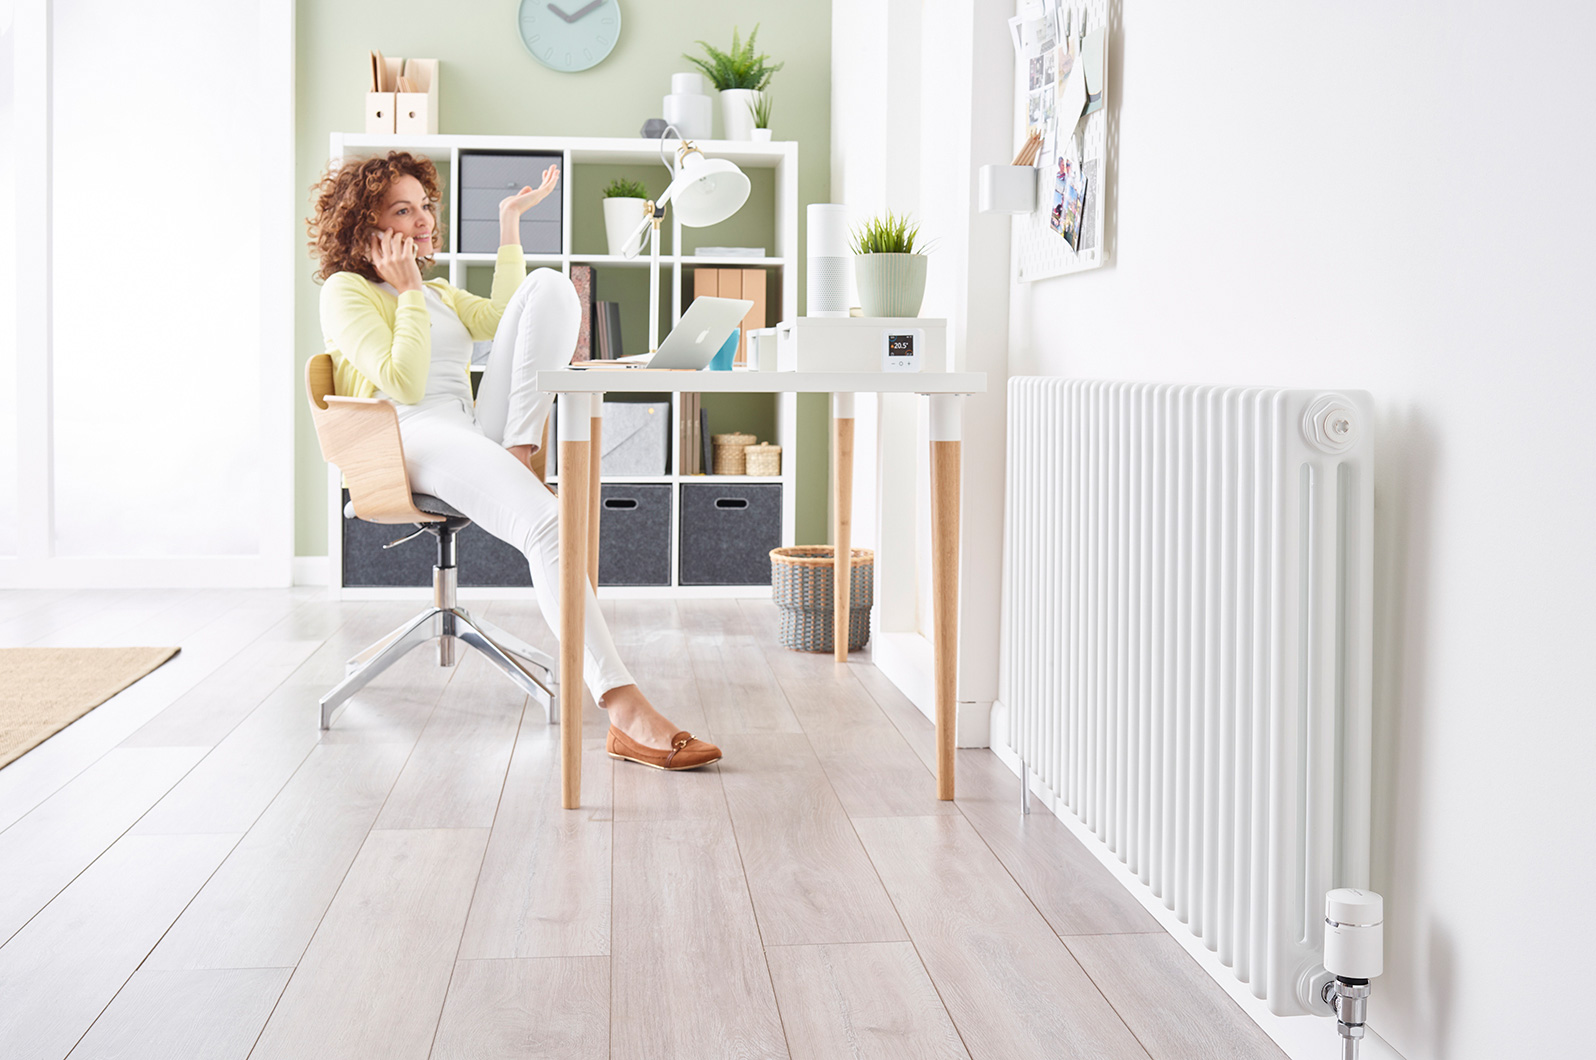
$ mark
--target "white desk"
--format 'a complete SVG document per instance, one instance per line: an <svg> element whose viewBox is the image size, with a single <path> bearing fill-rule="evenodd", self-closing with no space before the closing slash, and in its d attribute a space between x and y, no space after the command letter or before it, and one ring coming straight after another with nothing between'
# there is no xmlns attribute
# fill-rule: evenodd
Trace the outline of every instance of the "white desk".
<svg viewBox="0 0 1596 1060"><path fill-rule="evenodd" d="M596 584L599 507L599 462L591 454L600 437L604 392L825 393L832 394L833 432L835 659L845 663L848 652L854 399L855 393L903 393L927 395L931 401L930 457L931 471L933 634L937 744L937 798L953 800L962 395L985 392L985 373L845 373L666 371L607 369L567 369L536 373L536 389L556 394L559 408L560 528L560 695L562 806L576 809L580 804L581 727L584 607L583 577Z"/></svg>

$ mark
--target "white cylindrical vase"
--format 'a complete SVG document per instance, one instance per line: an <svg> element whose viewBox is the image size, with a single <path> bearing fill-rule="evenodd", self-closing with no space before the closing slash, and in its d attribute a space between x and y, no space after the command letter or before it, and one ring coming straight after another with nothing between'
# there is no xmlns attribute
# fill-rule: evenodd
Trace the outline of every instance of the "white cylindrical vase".
<svg viewBox="0 0 1596 1060"><path fill-rule="evenodd" d="M684 139L711 139L713 134L713 101L703 90L703 77L696 73L672 74L672 92L663 98L663 117L667 124L674 125Z"/></svg>
<svg viewBox="0 0 1596 1060"><path fill-rule="evenodd" d="M607 197L602 201L609 255L620 256L626 254L628 237L635 231L645 216L646 199L632 197Z"/></svg>
<svg viewBox="0 0 1596 1060"><path fill-rule="evenodd" d="M751 139L755 142L769 143L772 139L772 131L768 128L755 128L751 130Z"/></svg>
<svg viewBox="0 0 1596 1060"><path fill-rule="evenodd" d="M852 274L852 255L848 246L847 207L841 204L812 203L807 206L807 237L808 259L807 282L807 315L813 317L847 317L849 313L850 282Z"/></svg>
<svg viewBox="0 0 1596 1060"><path fill-rule="evenodd" d="M720 91L720 99L722 115L723 138L729 140L749 140L754 126L754 116L752 108L757 93L750 89L728 89Z"/></svg>

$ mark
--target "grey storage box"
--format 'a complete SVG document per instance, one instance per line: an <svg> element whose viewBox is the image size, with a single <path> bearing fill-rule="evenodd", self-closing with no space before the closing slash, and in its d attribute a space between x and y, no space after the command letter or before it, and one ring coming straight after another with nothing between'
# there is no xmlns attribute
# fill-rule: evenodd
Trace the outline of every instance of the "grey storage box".
<svg viewBox="0 0 1596 1060"><path fill-rule="evenodd" d="M561 181L567 179L560 154L507 152L462 152L459 165L456 218L459 251L469 253L495 253L499 245L498 203L525 186L539 187L542 181L541 173L550 165L562 165ZM557 188L549 196L522 215L520 226L521 244L527 254L562 254L562 190Z"/></svg>
<svg viewBox="0 0 1596 1060"><path fill-rule="evenodd" d="M382 547L414 531L412 524L379 524L348 518L342 520L342 583L344 587L432 587L433 565L437 557L434 539L426 535L388 550ZM474 523L457 534L457 583L463 587L531 587L530 564L518 549L498 539ZM343 490L342 505L349 503L348 490Z"/></svg>
<svg viewBox="0 0 1596 1060"><path fill-rule="evenodd" d="M661 476L667 473L670 431L670 402L636 402L604 401L601 441L601 474L605 476Z"/></svg>
<svg viewBox="0 0 1596 1060"><path fill-rule="evenodd" d="M771 579L770 551L781 544L782 488L781 484L683 484L681 490L680 541L680 585L770 585Z"/></svg>
<svg viewBox="0 0 1596 1060"><path fill-rule="evenodd" d="M605 483L601 487L599 585L604 586L669 586L670 579L670 486Z"/></svg>

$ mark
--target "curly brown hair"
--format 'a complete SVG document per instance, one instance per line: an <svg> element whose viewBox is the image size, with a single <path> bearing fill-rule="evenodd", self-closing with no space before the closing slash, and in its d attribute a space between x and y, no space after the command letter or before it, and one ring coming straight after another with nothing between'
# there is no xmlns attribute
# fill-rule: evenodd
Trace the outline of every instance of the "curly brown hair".
<svg viewBox="0 0 1596 1060"><path fill-rule="evenodd" d="M310 249L319 266L312 276L318 283L341 271L354 272L376 283L380 279L367 256L367 248L377 228L384 199L390 186L403 175L413 176L420 182L429 200L437 203L440 194L437 170L431 160L396 150L385 156L332 165L312 188L313 216L307 219ZM433 246L437 246L442 236L441 220L434 231ZM433 264L430 255L418 260L423 271Z"/></svg>

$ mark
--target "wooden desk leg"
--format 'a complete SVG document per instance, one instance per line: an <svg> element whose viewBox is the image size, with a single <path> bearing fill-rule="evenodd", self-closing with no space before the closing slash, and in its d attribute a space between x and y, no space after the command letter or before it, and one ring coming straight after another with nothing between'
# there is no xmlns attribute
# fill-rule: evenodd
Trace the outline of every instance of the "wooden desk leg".
<svg viewBox="0 0 1596 1060"><path fill-rule="evenodd" d="M934 676L937 759L937 799L953 801L957 711L956 691L958 630L959 557L962 395L931 395L930 400L930 452Z"/></svg>
<svg viewBox="0 0 1596 1060"><path fill-rule="evenodd" d="M590 418L590 467L588 505L587 564L589 581L596 593L598 586L598 575L600 554L601 468L602 403L603 394L595 394L590 397L594 413Z"/></svg>
<svg viewBox="0 0 1596 1060"><path fill-rule="evenodd" d="M561 739L561 798L563 808L572 809L580 806L582 730L584 637L588 500L592 421L590 394L559 393L559 455L560 613L560 661L559 684Z"/></svg>
<svg viewBox="0 0 1596 1060"><path fill-rule="evenodd" d="M854 393L833 393L832 398L833 427L834 593L834 660L844 664L848 660L851 599L851 505L853 489Z"/></svg>

